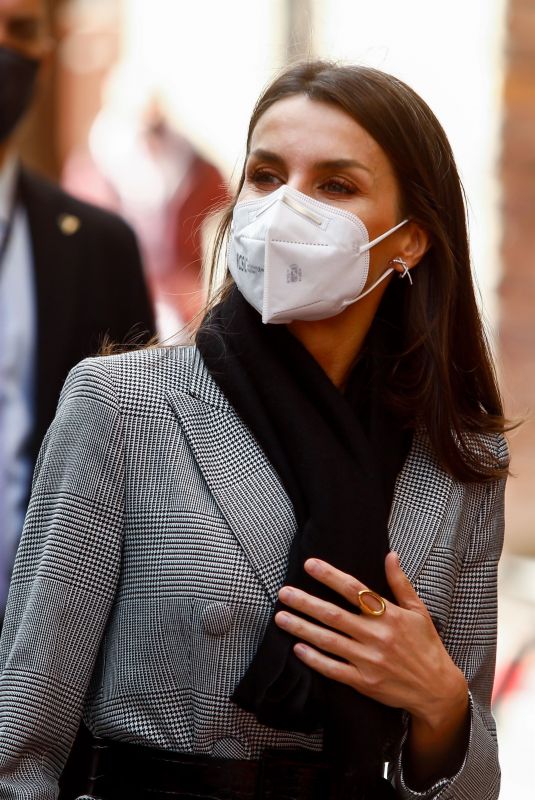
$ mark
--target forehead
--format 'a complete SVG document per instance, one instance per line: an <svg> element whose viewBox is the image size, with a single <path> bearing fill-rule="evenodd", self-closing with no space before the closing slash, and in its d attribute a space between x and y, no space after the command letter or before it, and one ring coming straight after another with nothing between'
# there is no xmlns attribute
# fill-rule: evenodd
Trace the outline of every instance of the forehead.
<svg viewBox="0 0 535 800"><path fill-rule="evenodd" d="M310 153L319 159L357 158L361 160L365 159L369 166L386 166L390 162L380 146L362 126L339 106L321 101L313 100L303 94L280 99L267 109L258 121L251 136L250 149L260 148L281 151L286 155Z"/></svg>

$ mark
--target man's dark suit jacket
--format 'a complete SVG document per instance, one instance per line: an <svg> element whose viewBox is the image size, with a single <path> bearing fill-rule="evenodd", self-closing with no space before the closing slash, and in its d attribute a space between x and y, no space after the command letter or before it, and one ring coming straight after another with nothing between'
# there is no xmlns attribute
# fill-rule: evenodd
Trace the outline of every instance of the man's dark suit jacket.
<svg viewBox="0 0 535 800"><path fill-rule="evenodd" d="M32 458L35 463L43 437L54 416L61 389L69 370L84 357L97 353L105 335L118 344L136 338L141 345L155 334L154 318L144 280L138 246L132 230L117 216L77 200L43 178L24 168L19 173L18 195L26 211L30 230L37 318L35 419L32 446ZM71 759L72 780L80 778L77 759ZM69 795L68 774L64 788Z"/></svg>
<svg viewBox="0 0 535 800"><path fill-rule="evenodd" d="M131 229L119 217L75 199L56 186L26 169L22 169L20 174L19 195L28 217L33 255L37 320L36 409L32 454L34 462L42 439L54 415L61 388L69 370L84 357L96 354L106 333L115 342L120 343L137 334L143 342L154 334L154 319L145 285L137 242Z"/></svg>

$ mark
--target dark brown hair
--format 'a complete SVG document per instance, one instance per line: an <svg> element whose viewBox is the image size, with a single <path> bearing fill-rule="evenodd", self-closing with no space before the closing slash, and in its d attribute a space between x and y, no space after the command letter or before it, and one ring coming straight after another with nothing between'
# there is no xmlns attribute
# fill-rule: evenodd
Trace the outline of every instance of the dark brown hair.
<svg viewBox="0 0 535 800"><path fill-rule="evenodd" d="M382 148L392 164L399 186L402 214L416 221L429 233L431 245L414 272L414 286L404 281L393 281L385 294L386 308L394 309L400 331L397 353L393 353L388 384L389 402L408 426L424 426L439 461L453 476L465 482L495 479L508 473L504 457L497 458L490 434L505 431L506 425L492 360L476 302L471 271L464 196L451 148L441 125L424 101L407 84L388 74L364 66L343 66L315 60L290 67L263 92L251 116L246 147L259 119L271 105L288 96L303 94L311 99L340 107L362 126ZM228 232L234 202L219 226L212 266L212 279ZM242 173L237 195L245 181ZM226 286L232 281L227 274Z"/></svg>

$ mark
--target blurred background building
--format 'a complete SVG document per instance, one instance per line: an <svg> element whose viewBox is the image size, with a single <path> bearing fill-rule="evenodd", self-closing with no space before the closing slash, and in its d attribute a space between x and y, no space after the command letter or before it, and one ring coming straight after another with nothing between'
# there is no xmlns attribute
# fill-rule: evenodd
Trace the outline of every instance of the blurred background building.
<svg viewBox="0 0 535 800"><path fill-rule="evenodd" d="M24 135L26 160L77 192L122 212L139 231L162 334L171 335L198 310L203 295L196 266L212 230L205 209L225 201L242 162L248 117L261 88L289 61L310 56L361 62L398 74L426 99L444 125L454 149L467 194L474 265L489 333L498 358L500 379L509 416L524 422L510 437L513 473L507 489L507 531L502 571L496 701L504 774L502 799L531 797L530 759L535 753L535 344L535 0L404 0L225 0L54 0L58 46L49 87ZM191 200L191 181L206 188L205 196ZM172 278L175 265L182 264L178 283ZM181 231L169 221L180 218Z"/></svg>

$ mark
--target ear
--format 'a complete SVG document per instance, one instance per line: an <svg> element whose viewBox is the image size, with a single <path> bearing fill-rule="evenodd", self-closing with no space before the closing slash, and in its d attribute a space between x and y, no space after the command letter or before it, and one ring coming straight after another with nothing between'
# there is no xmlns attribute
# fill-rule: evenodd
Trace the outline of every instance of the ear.
<svg viewBox="0 0 535 800"><path fill-rule="evenodd" d="M431 245L430 237L425 229L419 223L410 220L403 228L400 232L398 252L395 255L410 269L417 265ZM393 263L394 268L401 273L405 270L402 263Z"/></svg>

